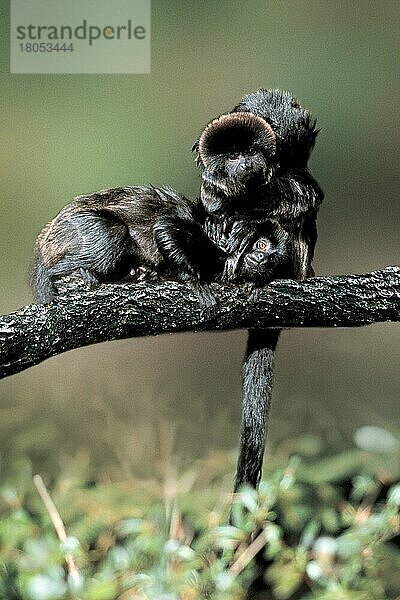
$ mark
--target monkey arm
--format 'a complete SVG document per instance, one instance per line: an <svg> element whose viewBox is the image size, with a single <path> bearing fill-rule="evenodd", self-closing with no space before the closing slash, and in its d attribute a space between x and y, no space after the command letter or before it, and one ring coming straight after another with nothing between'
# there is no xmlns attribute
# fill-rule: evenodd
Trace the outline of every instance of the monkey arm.
<svg viewBox="0 0 400 600"><path fill-rule="evenodd" d="M255 230L254 223L243 221L236 221L233 225L225 247L228 256L225 263L222 275L222 281L231 282L235 281L237 275L239 263L244 253L251 243L255 236Z"/></svg>
<svg viewBox="0 0 400 600"><path fill-rule="evenodd" d="M307 168L300 169L289 169L275 177L271 181L264 199L264 211L271 211L270 217L279 219L279 222L295 222L306 218L311 214L315 214L319 209L324 197L322 190Z"/></svg>
<svg viewBox="0 0 400 600"><path fill-rule="evenodd" d="M166 276L175 278L192 286L196 291L205 311L211 316L215 312L216 300L208 283L216 279L218 274L222 271L224 254L208 237L198 223L187 219L164 217L160 217L154 227L154 234L157 246L165 261L167 268Z"/></svg>

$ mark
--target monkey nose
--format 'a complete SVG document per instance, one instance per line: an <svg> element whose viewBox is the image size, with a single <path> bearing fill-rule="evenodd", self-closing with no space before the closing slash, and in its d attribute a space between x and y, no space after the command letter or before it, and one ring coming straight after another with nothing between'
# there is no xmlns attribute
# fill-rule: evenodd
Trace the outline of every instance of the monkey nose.
<svg viewBox="0 0 400 600"><path fill-rule="evenodd" d="M242 173L245 169L244 165L243 164L238 162L238 163L235 164L232 169L232 173L235 175L239 174L237 173Z"/></svg>
<svg viewBox="0 0 400 600"><path fill-rule="evenodd" d="M249 254L245 257L245 261L249 267L255 267L259 265L263 260L264 256L262 252L251 252L253 253Z"/></svg>
<svg viewBox="0 0 400 600"><path fill-rule="evenodd" d="M245 171L247 169L247 165L246 160L243 156L239 155L238 155L236 159L232 161L233 172L236 173Z"/></svg>

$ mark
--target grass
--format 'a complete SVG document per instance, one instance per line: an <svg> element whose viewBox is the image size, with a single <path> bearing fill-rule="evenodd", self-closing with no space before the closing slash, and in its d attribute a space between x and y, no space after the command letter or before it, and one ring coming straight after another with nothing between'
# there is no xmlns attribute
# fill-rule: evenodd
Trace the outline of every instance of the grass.
<svg viewBox="0 0 400 600"><path fill-rule="evenodd" d="M104 476L93 480L89 474L87 458L81 454L66 462L58 476L45 483L46 476L34 476L28 458L15 465L14 473L2 479L0 491L0 597L9 600L151 600L244 599L251 588L253 597L268 600L400 600L400 443L385 431L376 428L356 437L357 446L337 455L324 456L316 438L302 437L289 454L270 454L265 474L257 492L249 488L234 496L229 493L234 465L229 454L215 453L178 474L169 460L163 479L111 481Z"/></svg>

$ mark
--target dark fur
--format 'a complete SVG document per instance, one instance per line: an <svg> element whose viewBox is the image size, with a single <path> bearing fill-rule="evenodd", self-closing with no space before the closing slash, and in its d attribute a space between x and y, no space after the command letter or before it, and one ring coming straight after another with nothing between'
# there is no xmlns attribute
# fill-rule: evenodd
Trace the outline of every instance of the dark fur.
<svg viewBox="0 0 400 600"><path fill-rule="evenodd" d="M198 222L195 205L172 189L138 186L103 190L92 194L77 197L61 211L40 233L36 246L32 283L37 299L41 302L50 302L54 297L56 279L77 272L91 285L120 280L133 270L142 275L155 274L159 277L187 282L195 288L205 306L214 306L215 300L206 283L215 279L222 270L224 255L205 234Z"/></svg>
<svg viewBox="0 0 400 600"><path fill-rule="evenodd" d="M303 108L295 97L289 92L285 91L261 89L255 92L245 95L231 112L249 112L262 118L271 125L276 137L277 153L281 167L291 169L307 167L307 163L319 130L316 127L316 121L307 110Z"/></svg>
<svg viewBox="0 0 400 600"><path fill-rule="evenodd" d="M226 250L229 255L225 263L224 271L221 280L236 283L253 283L255 287L262 287L274 279L292 277L293 273L290 257L289 235L278 223L271 220L266 220L260 223L248 222L236 222L233 226L230 239L235 250L230 255L230 243L226 244ZM240 242L236 238L236 232L240 237Z"/></svg>
<svg viewBox="0 0 400 600"><path fill-rule="evenodd" d="M199 154L198 163L202 171L201 201L209 214L230 211L233 215L238 208L239 212L243 203L243 197L248 195L249 188L256 189L270 179L274 169L276 146L275 135L270 127L263 119L248 113L222 115L208 124L200 137L196 148Z"/></svg>
<svg viewBox="0 0 400 600"><path fill-rule="evenodd" d="M284 92L260 90L243 98L234 111L213 121L206 127L195 146L202 175L201 201L206 214L204 226L211 239L224 248L231 237L234 223L252 221L256 223L268 219L274 219L287 232L291 241L291 258L295 277L302 279L312 274L311 264L316 240L316 215L323 197L321 190L307 168L307 160L314 144L316 135L315 122L305 110L294 108L299 105L290 94ZM256 111L256 119L267 119L272 129L271 139L276 140L262 147L259 122L251 122L250 110ZM245 168L234 173L228 167L230 152L228 142L239 156ZM240 230L236 224L235 238L240 240ZM227 144L213 143L224 137ZM230 251L233 252L233 243L230 239ZM247 116L244 122L243 113ZM257 166L252 168L256 160Z"/></svg>
<svg viewBox="0 0 400 600"><path fill-rule="evenodd" d="M195 147L199 152L198 163L202 171L201 202L195 206L169 188L133 187L112 189L77 198L43 229L37 242L32 283L39 301L48 302L54 297L56 279L77 271L90 285L121 279L132 270L187 282L197 290L205 306L213 306L215 301L206 282L220 278L228 281L251 282L261 286L277 276L290 276L302 279L313 274L311 265L316 239L316 215L323 197L320 188L307 169L307 161L316 137L315 121L300 107L292 96L285 92L260 90L244 97L231 113L211 123ZM271 394L274 353L279 334L279 330L249 331L248 347L243 367L243 409L240 447L235 489L245 482L256 487L260 477ZM271 245L261 254L254 245L260 236ZM225 252L229 258L223 269Z"/></svg>
<svg viewBox="0 0 400 600"><path fill-rule="evenodd" d="M248 277L257 280L255 273L257 269L241 271L241 248L248 236L269 219L279 226L284 236L284 261L280 258L276 264L271 263L268 279L285 276L302 279L313 275L312 262L317 235L316 216L323 198L322 191L307 169L307 162L317 136L316 123L289 92L260 90L243 97L230 113L211 122L205 129L194 147L198 154L197 162L202 172L201 203L205 211L204 228L210 238L229 254L224 273L225 279L243 281ZM260 478L268 415L271 397L274 354L279 335L277 330L249 331L248 345L243 367L243 408L240 447L235 489L244 483L256 486ZM243 169L234 173L227 169L231 146L236 153L238 148ZM264 147L260 139L263 120L271 130L270 142ZM220 140L223 127L226 144L214 143L214 139ZM257 156L257 166L253 173L250 157ZM265 283L265 278L259 277L258 284Z"/></svg>
<svg viewBox="0 0 400 600"><path fill-rule="evenodd" d="M196 207L187 199L168 188L138 187L126 187L106 190L78 197L61 211L41 232L36 243L32 283L36 297L41 302L50 302L55 296L57 279L76 272L91 286L106 282L117 281L132 273L132 280L155 279L175 279L186 282L195 287L205 305L214 304L206 283L223 278L226 254L211 241L200 225ZM237 259L240 264L234 278L224 278L230 281L269 281L272 266L283 254L284 237L274 224L270 223L243 237ZM268 250L260 261L260 251L255 252L256 237L268 237L272 242ZM259 260L257 269L252 268L256 259Z"/></svg>

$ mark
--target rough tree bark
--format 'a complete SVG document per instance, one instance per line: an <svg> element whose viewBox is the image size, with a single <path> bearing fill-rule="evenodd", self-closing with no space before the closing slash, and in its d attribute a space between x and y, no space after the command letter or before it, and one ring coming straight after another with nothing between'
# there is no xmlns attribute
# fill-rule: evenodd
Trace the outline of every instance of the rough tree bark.
<svg viewBox="0 0 400 600"><path fill-rule="evenodd" d="M318 277L301 282L278 279L259 292L257 299L251 298L243 287L215 285L214 289L219 302L218 314L211 320L207 320L202 313L198 299L187 286L173 282L126 284L106 284L92 291L81 285L70 287L62 285L56 301L48 305L30 305L0 318L0 378L22 371L50 357L75 348L104 341L174 332L278 327L282 328L305 327L351 327L386 321L400 321L400 267L396 266L361 275Z"/></svg>

